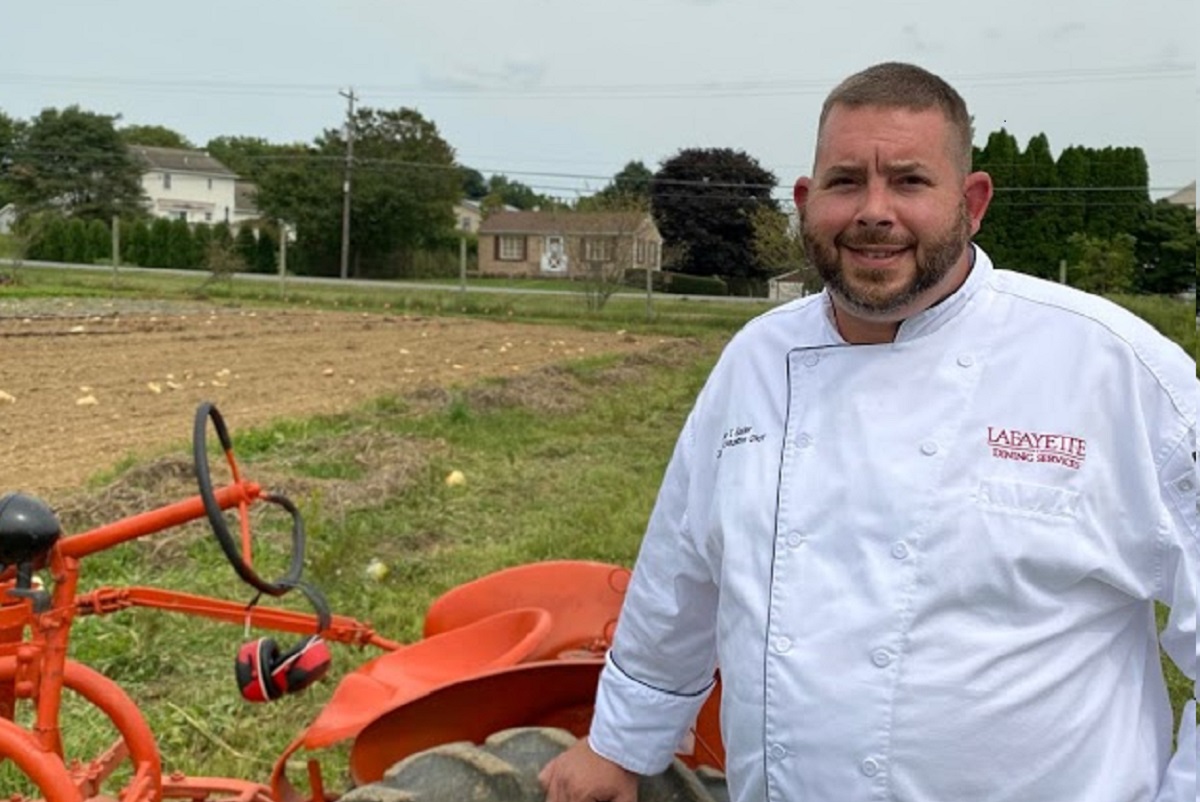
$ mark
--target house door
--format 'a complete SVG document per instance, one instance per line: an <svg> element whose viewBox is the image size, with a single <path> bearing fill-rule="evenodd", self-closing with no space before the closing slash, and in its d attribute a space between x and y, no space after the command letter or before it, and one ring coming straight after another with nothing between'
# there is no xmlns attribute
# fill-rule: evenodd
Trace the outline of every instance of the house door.
<svg viewBox="0 0 1200 802"><path fill-rule="evenodd" d="M542 273L565 274L568 269L568 262L562 236L547 236L541 260L541 269Z"/></svg>

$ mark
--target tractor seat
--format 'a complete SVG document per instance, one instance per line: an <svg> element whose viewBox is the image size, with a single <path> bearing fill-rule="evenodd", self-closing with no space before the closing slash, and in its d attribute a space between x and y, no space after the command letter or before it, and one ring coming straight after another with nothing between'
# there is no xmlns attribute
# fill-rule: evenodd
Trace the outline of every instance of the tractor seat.
<svg viewBox="0 0 1200 802"><path fill-rule="evenodd" d="M303 746L311 751L355 735L381 712L425 695L436 689L489 670L517 664L528 658L541 644L551 630L551 614L543 608L522 608L503 611L470 624L414 643L370 660L342 679L329 701L302 737Z"/></svg>

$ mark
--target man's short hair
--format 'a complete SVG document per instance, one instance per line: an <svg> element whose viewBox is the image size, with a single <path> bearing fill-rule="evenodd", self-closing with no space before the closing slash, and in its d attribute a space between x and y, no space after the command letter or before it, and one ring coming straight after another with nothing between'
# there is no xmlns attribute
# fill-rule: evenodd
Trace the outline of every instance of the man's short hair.
<svg viewBox="0 0 1200 802"><path fill-rule="evenodd" d="M940 77L918 66L896 62L885 62L868 68L845 79L828 95L822 108L819 124L819 133L823 131L827 116L835 106L860 107L902 108L916 112L937 109L944 114L956 136L956 141L951 142L951 156L965 173L970 171L972 162L973 127L965 102L956 90Z"/></svg>

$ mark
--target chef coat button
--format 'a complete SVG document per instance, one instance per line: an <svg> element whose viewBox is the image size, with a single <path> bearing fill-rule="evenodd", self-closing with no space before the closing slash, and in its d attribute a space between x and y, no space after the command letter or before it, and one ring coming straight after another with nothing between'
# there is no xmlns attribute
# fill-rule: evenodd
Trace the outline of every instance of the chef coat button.
<svg viewBox="0 0 1200 802"><path fill-rule="evenodd" d="M768 751L770 758L774 760L781 760L786 756L787 752L786 748L779 744L772 744Z"/></svg>
<svg viewBox="0 0 1200 802"><path fill-rule="evenodd" d="M813 439L811 435L807 433L800 433L796 439L796 444L801 448L807 448L812 445Z"/></svg>
<svg viewBox="0 0 1200 802"><path fill-rule="evenodd" d="M787 534L786 541L787 545L791 548L799 548L805 541L805 537L800 532L792 531Z"/></svg>
<svg viewBox="0 0 1200 802"><path fill-rule="evenodd" d="M774 645L774 649L777 653L782 654L787 653L792 648L792 641L786 637L779 637L775 639Z"/></svg>
<svg viewBox="0 0 1200 802"><path fill-rule="evenodd" d="M804 365L811 368L817 366L820 361L820 355L814 353L806 354L803 360Z"/></svg>
<svg viewBox="0 0 1200 802"><path fill-rule="evenodd" d="M938 444L932 441L926 441L920 445L920 450L923 455L932 456L938 452Z"/></svg>
<svg viewBox="0 0 1200 802"><path fill-rule="evenodd" d="M892 654L885 649L878 649L872 653L872 661L875 666L881 668L887 667L892 662L893 658Z"/></svg>
<svg viewBox="0 0 1200 802"><path fill-rule="evenodd" d="M1194 488L1194 484L1192 480L1188 478L1184 478L1177 483L1178 489L1183 492L1189 492Z"/></svg>
<svg viewBox="0 0 1200 802"><path fill-rule="evenodd" d="M962 354L957 359L957 363L960 367L967 368L973 366L974 360L972 356L968 354Z"/></svg>
<svg viewBox="0 0 1200 802"><path fill-rule="evenodd" d="M900 560L906 559L909 555L910 551L906 543L901 541L894 544L891 549L891 554L895 559Z"/></svg>
<svg viewBox="0 0 1200 802"><path fill-rule="evenodd" d="M863 774L868 777L873 777L880 773L881 767L880 762L872 758L865 758L860 765L860 769Z"/></svg>

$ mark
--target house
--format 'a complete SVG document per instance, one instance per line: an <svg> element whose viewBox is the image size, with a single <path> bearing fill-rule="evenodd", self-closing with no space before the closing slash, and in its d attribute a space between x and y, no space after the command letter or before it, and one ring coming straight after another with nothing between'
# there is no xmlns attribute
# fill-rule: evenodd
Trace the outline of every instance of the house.
<svg viewBox="0 0 1200 802"><path fill-rule="evenodd" d="M479 227L479 271L481 275L572 278L588 275L595 267L661 269L662 237L649 214L637 212L600 212L594 213L559 211L539 212L525 211L492 213Z"/></svg>
<svg viewBox="0 0 1200 802"><path fill-rule="evenodd" d="M1194 210L1196 209L1196 183L1194 180L1192 183L1171 195L1166 198L1168 202L1180 205L1185 205ZM1196 224L1197 230L1200 230L1200 213L1196 214Z"/></svg>
<svg viewBox="0 0 1200 802"><path fill-rule="evenodd" d="M9 203L0 208L0 235L6 235L10 234L17 219L17 210L15 204Z"/></svg>
<svg viewBox="0 0 1200 802"><path fill-rule="evenodd" d="M475 200L465 199L454 205L453 211L455 220L455 229L461 232L472 233L477 233L483 220L483 214L480 202Z"/></svg>
<svg viewBox="0 0 1200 802"><path fill-rule="evenodd" d="M143 167L142 186L148 201L148 210L152 216L171 219L181 219L191 223L236 222L235 215L237 209L236 174L203 151L131 145L130 149Z"/></svg>

